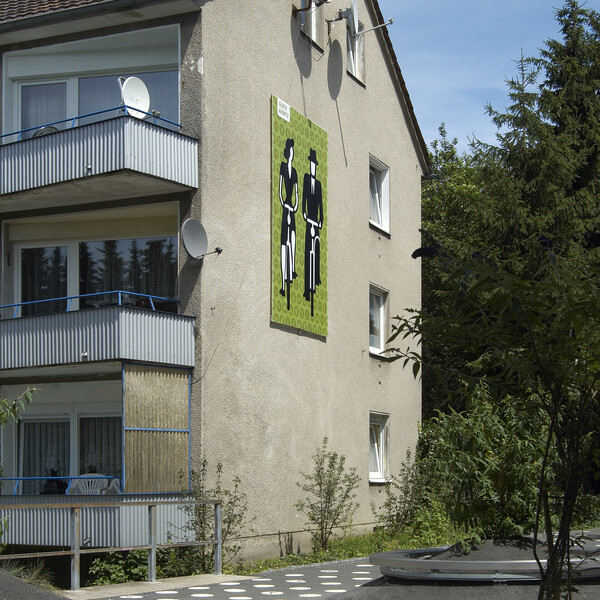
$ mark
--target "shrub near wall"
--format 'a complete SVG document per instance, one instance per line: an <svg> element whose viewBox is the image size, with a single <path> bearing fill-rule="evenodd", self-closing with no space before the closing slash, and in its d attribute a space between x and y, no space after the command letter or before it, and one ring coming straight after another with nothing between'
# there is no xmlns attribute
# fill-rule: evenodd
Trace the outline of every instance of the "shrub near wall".
<svg viewBox="0 0 600 600"><path fill-rule="evenodd" d="M441 503L453 522L486 538L505 537L530 533L534 526L538 486L547 428L547 417L540 411L526 413L518 408L518 401L510 398L501 402L493 402L485 386L481 385L469 394L466 411L441 413L424 424L420 436L417 464L421 485L428 496Z"/></svg>

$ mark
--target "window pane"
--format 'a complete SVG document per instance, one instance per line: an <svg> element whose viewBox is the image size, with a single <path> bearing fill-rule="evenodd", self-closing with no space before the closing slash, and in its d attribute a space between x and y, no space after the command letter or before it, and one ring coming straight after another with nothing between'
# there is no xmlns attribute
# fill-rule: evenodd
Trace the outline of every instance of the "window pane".
<svg viewBox="0 0 600 600"><path fill-rule="evenodd" d="M348 26L347 31L347 70L354 75L356 75L356 71L355 58L356 47L355 38L353 38L350 26Z"/></svg>
<svg viewBox="0 0 600 600"><path fill-rule="evenodd" d="M371 198L370 207L370 220L381 226L381 193L380 178L375 170L371 168L370 173L370 200Z"/></svg>
<svg viewBox="0 0 600 600"><path fill-rule="evenodd" d="M116 107L121 106L121 90L117 74L97 77L85 77L79 79L79 115L81 115ZM142 80L148 89L150 97L150 111L155 110L159 111L161 117L178 122L179 116L178 71L163 71L161 72L143 73L134 75ZM97 115L80 120L79 125L114 117L119 113L112 111Z"/></svg>
<svg viewBox="0 0 600 600"><path fill-rule="evenodd" d="M372 348L382 349L381 336L381 310L382 300L381 296L371 292L369 297L370 301L369 310L369 343Z"/></svg>
<svg viewBox="0 0 600 600"><path fill-rule="evenodd" d="M79 474L97 473L105 475L120 476L122 463L121 458L121 417L88 417L80 419L79 446Z"/></svg>
<svg viewBox="0 0 600 600"><path fill-rule="evenodd" d="M21 128L26 129L30 127L37 127L66 118L66 83L24 85L21 89ZM24 139L32 137L35 132L34 130L23 135ZM65 123L54 125L60 129L65 128Z"/></svg>
<svg viewBox="0 0 600 600"><path fill-rule="evenodd" d="M44 476L53 477L68 476L70 472L70 453L69 422L29 422L25 421L22 425L23 444L22 477L37 477ZM68 484L67 480L49 480L32 480L23 482L23 494L41 494L64 493Z"/></svg>
<svg viewBox="0 0 600 600"><path fill-rule="evenodd" d="M118 303L118 294L103 294L112 291L126 291L172 299L176 298L177 258L177 242L174 236L164 238L145 238L91 242L81 242L79 246L80 294L102 294L88 298L81 298L80 307L87 308ZM149 303L147 299L131 295L121 300L126 303L147 307ZM173 302L155 301L155 308L176 313L176 306Z"/></svg>
<svg viewBox="0 0 600 600"><path fill-rule="evenodd" d="M380 426L376 424L370 424L370 457L369 459L370 463L369 469L371 474L381 472L380 463L380 450L379 446L380 432Z"/></svg>
<svg viewBox="0 0 600 600"><path fill-rule="evenodd" d="M112 76L90 77L80 78L78 83L79 87L79 97L78 116L119 106L121 102L120 88L117 76L111 75ZM78 120L81 125L114 117L118 115L118 111L113 111Z"/></svg>
<svg viewBox="0 0 600 600"><path fill-rule="evenodd" d="M50 247L48 248L26 248L21 250L21 302L30 302L67 296L67 247ZM21 316L48 314L66 311L66 300L61 301L37 303L30 305L26 305L21 308Z"/></svg>

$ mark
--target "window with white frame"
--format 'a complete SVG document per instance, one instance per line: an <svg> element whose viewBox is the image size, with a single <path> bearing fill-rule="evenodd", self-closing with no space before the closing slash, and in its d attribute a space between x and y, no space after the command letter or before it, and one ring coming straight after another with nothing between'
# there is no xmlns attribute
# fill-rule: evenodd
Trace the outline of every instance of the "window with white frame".
<svg viewBox="0 0 600 600"><path fill-rule="evenodd" d="M16 482L13 478L19 478L16 492L20 494L65 494L70 478L93 473L111 478L119 478L122 473L122 384L120 379L113 380L78 382L42 382L36 394L36 401L27 406L21 421L7 424L3 429L1 442L4 476L12 479L3 482L2 493L14 493ZM18 397L25 388L19 385L2 386L2 395Z"/></svg>
<svg viewBox="0 0 600 600"><path fill-rule="evenodd" d="M177 26L166 26L10 52L5 53L3 75L3 129L8 132L44 125L64 119L116 107L121 104L119 77L137 76L145 82L150 94L150 109L159 111L161 116L175 122L179 121L179 31ZM114 111L80 120L79 124L116 116Z"/></svg>
<svg viewBox="0 0 600 600"><path fill-rule="evenodd" d="M370 223L376 227L388 233L390 229L390 211L389 188L389 168L379 160L372 156L369 156L369 191L370 195L369 216Z"/></svg>
<svg viewBox="0 0 600 600"><path fill-rule="evenodd" d="M11 254L14 258L6 268L11 270L14 287L12 298L6 297L7 302L25 303L20 308L20 316L29 316L90 308L120 303L149 308L151 303L147 297L152 295L155 309L168 312L177 312L177 277L178 273L177 206L174 202L127 208L85 212L57 217L18 219L7 223L7 237L11 245ZM131 292L118 296L115 291ZM69 301L64 298L82 296Z"/></svg>
<svg viewBox="0 0 600 600"><path fill-rule="evenodd" d="M120 477L122 469L121 453L122 447L121 439L122 431L120 416L99 416L74 415L63 418L24 419L20 422L19 435L19 476L24 478L22 485L23 495L52 494L61 494L66 492L68 485L68 477L94 473L114 477ZM63 476L67 479L55 479Z"/></svg>
<svg viewBox="0 0 600 600"><path fill-rule="evenodd" d="M388 459L388 443L389 415L378 413L370 413L369 426L369 480L372 482L381 482L385 481L387 475L388 467L387 463Z"/></svg>
<svg viewBox="0 0 600 600"><path fill-rule="evenodd" d="M362 32L364 28L361 22L357 22L358 31L355 31L353 20L348 18L347 35L347 69L349 73L362 82L364 82L365 76L364 36Z"/></svg>
<svg viewBox="0 0 600 600"><path fill-rule="evenodd" d="M387 299L388 293L381 288L371 285L369 291L369 349L372 354L381 354L384 350L385 343L387 338Z"/></svg>

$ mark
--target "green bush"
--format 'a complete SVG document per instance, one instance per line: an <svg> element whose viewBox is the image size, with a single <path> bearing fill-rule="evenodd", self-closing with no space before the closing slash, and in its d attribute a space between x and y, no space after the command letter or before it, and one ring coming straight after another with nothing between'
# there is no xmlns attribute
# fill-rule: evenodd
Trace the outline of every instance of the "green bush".
<svg viewBox="0 0 600 600"><path fill-rule="evenodd" d="M373 502L371 508L388 535L395 536L406 531L413 522L420 510L427 501L427 491L424 485L424 479L420 474L418 462L412 460L412 453L408 451L405 460L402 464L399 475L389 477L384 488L385 500L379 509Z"/></svg>
<svg viewBox="0 0 600 600"><path fill-rule="evenodd" d="M225 486L223 482L222 463L217 464L213 484L209 481L208 465L206 459L202 459L200 470L191 472L191 484L188 496L191 500L216 499L222 499L222 545L225 565L234 560L241 549L241 545L236 541L247 523L246 515L248 507L246 494L241 491L241 481L239 477L234 477L229 487ZM212 539L214 534L214 508L212 504L205 505L199 504L185 504L181 507L188 519L187 526L183 529L188 533L192 533L197 540L203 540ZM212 546L198 546L181 549L176 554L176 564L186 565L190 573L209 573L214 571L214 550Z"/></svg>
<svg viewBox="0 0 600 600"><path fill-rule="evenodd" d="M509 398L500 402L493 402L485 386L481 385L472 391L465 390L469 395L467 410L460 413L453 411L439 414L423 425L419 443L419 466L430 495L440 502L453 522L464 529L478 531L484 538L507 537L530 533L534 527L538 489L547 428L547 418L542 410L523 412L515 400Z"/></svg>
<svg viewBox="0 0 600 600"><path fill-rule="evenodd" d="M523 412L515 400L508 398L501 402L493 402L485 386L481 385L472 390L464 388L467 410L440 412L422 426L415 461L408 455L398 477L391 477L385 489L385 500L379 509L374 507L375 514L389 533L410 532L413 538L433 543L449 534L443 531L450 528L450 536L463 532L462 536L490 538L529 534L534 528L538 488L548 420L542 410ZM551 472L553 460L551 456L546 474Z"/></svg>
<svg viewBox="0 0 600 600"><path fill-rule="evenodd" d="M302 473L305 483L296 483L308 496L298 501L295 505L297 509L305 514L310 529L312 527L313 549L327 551L329 542L335 528L349 524L359 504L355 502L356 495L355 490L359 486L360 479L354 467L347 472L345 467L346 457L335 452L327 450L328 439L324 438L322 445L318 448L313 456L314 464L314 471L308 474Z"/></svg>
<svg viewBox="0 0 600 600"><path fill-rule="evenodd" d="M222 545L225 565L233 560L240 550L240 546L235 540L246 523L247 502L245 493L240 490L241 480L234 476L230 487L226 487L223 482L222 463L217 464L213 485L210 484L207 461L203 458L199 471L192 471L190 489L184 492L189 500L222 500ZM89 585L103 585L147 580L148 572L148 550L133 550L129 551L107 553L93 560L89 570L90 578ZM214 572L214 545L191 547L161 548L157 550L157 578L166 578ZM214 504L187 504L183 503L180 508L187 515L187 523L183 528L184 535L191 534L198 540L209 540L214 538Z"/></svg>

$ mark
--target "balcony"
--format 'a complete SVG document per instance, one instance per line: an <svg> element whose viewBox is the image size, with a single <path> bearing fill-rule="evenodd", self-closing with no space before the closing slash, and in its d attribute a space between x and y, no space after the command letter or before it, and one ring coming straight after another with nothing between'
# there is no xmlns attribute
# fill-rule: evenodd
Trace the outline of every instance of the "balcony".
<svg viewBox="0 0 600 600"><path fill-rule="evenodd" d="M153 310L157 301L170 301L164 298L115 291L106 293L118 297L118 304L80 310L70 310L71 306L83 296L52 299L47 302L67 302L67 311L12 318L0 319L0 370L107 361L131 361L188 367L194 367L194 317ZM22 305L9 305L0 308L0 314L10 317L18 315ZM138 295L146 308L125 304L124 298Z"/></svg>
<svg viewBox="0 0 600 600"><path fill-rule="evenodd" d="M126 198L158 196L193 189L198 187L198 141L161 124L140 119L126 115L75 127L76 118L69 129L43 128L54 133L16 142L17 134L3 135L5 144L0 147L0 213L87 203L94 203Z"/></svg>

